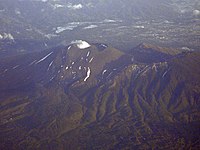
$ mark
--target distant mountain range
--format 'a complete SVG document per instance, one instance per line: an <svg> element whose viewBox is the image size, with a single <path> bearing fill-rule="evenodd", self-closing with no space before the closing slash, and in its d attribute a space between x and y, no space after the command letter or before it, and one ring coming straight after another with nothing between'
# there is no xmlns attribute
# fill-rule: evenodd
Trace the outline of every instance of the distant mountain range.
<svg viewBox="0 0 200 150"><path fill-rule="evenodd" d="M0 30L0 52L5 51L0 56L3 57L8 55L30 51L36 51L45 49L60 44L59 42L66 40L71 41L74 37L77 38L75 34L72 35L68 33L63 34L62 31L71 31L76 29L78 34L80 28L86 29L98 27L103 22L109 24L109 23L122 22L126 24L130 24L130 22L137 22L141 20L159 20L176 21L185 18L199 18L200 14L198 8L199 2L194 0L178 2L180 1L162 0L114 0L88 0L84 1L80 0L75 1L61 0L17 0L13 1L9 0L0 2L0 21L1 25ZM144 26L136 26L136 28L144 28ZM84 32L83 34L92 35ZM100 37L98 36L94 38Z"/></svg>
<svg viewBox="0 0 200 150"><path fill-rule="evenodd" d="M77 40L66 46L61 46L43 51L8 57L0 60L0 132L1 138L0 145L0 149L44 149L52 150L69 149L166 149L198 149L200 145L200 138L199 134L200 130L200 71L199 67L200 63L200 53L196 51L181 50L161 47L149 44L143 43L125 53L105 43L89 43L85 41Z"/></svg>

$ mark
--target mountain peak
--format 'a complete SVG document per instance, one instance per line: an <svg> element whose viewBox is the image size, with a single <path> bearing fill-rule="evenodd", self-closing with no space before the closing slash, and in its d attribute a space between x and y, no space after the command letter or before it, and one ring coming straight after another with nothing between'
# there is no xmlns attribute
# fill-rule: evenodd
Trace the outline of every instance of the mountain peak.
<svg viewBox="0 0 200 150"><path fill-rule="evenodd" d="M144 49L143 48L147 49L150 48L154 48L155 46L151 44L143 42L141 43L136 47L140 48Z"/></svg>
<svg viewBox="0 0 200 150"><path fill-rule="evenodd" d="M91 44L89 48L82 50L78 49L75 45L82 44L81 48L86 45L85 41L78 41L67 47L59 47L39 52L10 57L0 61L0 92L1 108L0 133L4 138L0 145L0 149L28 149L34 144L38 145L38 149L66 149L73 144L73 148L78 149L84 147L83 143L90 145L95 139L96 141L91 149L96 149L101 146L102 140L108 136L110 140L107 146L114 150L121 145L108 145L114 141L116 143L125 142L125 146L136 143L130 149L139 148L144 149L142 143L145 143L153 137L153 142L146 148L151 149L155 144L164 143L162 147L155 147L162 150L164 146L172 147L176 144L180 136L180 142L184 138L191 143L193 139L200 140L195 133L199 131L199 110L197 112L200 89L199 66L200 60L200 56L199 52L185 53L179 57L164 54L153 49L138 48L134 50L132 55L124 53L108 45L99 43ZM177 138L173 144L170 140L175 138ZM42 143L46 138L49 142ZM95 135L100 135L96 140ZM167 140L163 137L167 134ZM188 140L188 134L192 139ZM148 47L144 43L143 47ZM139 134L134 134L137 130ZM87 138L82 138L87 134ZM19 131L21 134L15 134ZM12 144L9 144L12 138Z"/></svg>
<svg viewBox="0 0 200 150"><path fill-rule="evenodd" d="M144 52L150 52L152 51L161 53L169 55L176 55L182 52L182 50L174 48L171 48L159 46L147 43L142 43L140 44L136 47L133 49L136 50Z"/></svg>
<svg viewBox="0 0 200 150"><path fill-rule="evenodd" d="M71 44L72 44L79 48L80 49L85 49L90 47L91 45L87 42L83 40L74 40L76 41L72 41Z"/></svg>

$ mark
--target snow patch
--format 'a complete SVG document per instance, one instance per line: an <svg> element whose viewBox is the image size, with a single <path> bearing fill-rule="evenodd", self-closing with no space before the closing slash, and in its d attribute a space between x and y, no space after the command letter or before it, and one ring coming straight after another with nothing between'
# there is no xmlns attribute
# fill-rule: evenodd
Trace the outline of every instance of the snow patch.
<svg viewBox="0 0 200 150"><path fill-rule="evenodd" d="M51 81L57 76L52 76L54 77L50 78L50 82Z"/></svg>
<svg viewBox="0 0 200 150"><path fill-rule="evenodd" d="M52 61L49 65L47 70L49 70L52 65L54 61Z"/></svg>
<svg viewBox="0 0 200 150"><path fill-rule="evenodd" d="M107 48L108 46L104 44L101 44L102 47Z"/></svg>
<svg viewBox="0 0 200 150"><path fill-rule="evenodd" d="M70 45L67 49L69 50L71 47Z"/></svg>
<svg viewBox="0 0 200 150"><path fill-rule="evenodd" d="M33 65L37 60L35 60L29 64L29 66Z"/></svg>
<svg viewBox="0 0 200 150"><path fill-rule="evenodd" d="M142 72L141 76L145 76L150 69L150 67L149 66L145 66L147 67L143 67L145 68L141 70L141 74Z"/></svg>
<svg viewBox="0 0 200 150"><path fill-rule="evenodd" d="M152 69L153 69L157 72L158 71L157 68L156 64L154 63L152 67Z"/></svg>
<svg viewBox="0 0 200 150"><path fill-rule="evenodd" d="M74 40L76 41L72 41L71 44L75 44L79 49L85 49L90 47L91 45L85 41L81 40Z"/></svg>
<svg viewBox="0 0 200 150"><path fill-rule="evenodd" d="M2 72L5 73L9 70L7 69L6 69Z"/></svg>
<svg viewBox="0 0 200 150"><path fill-rule="evenodd" d="M92 61L93 61L94 57L92 57L89 61L90 64Z"/></svg>
<svg viewBox="0 0 200 150"><path fill-rule="evenodd" d="M103 76L107 71L108 70L104 70L102 73Z"/></svg>
<svg viewBox="0 0 200 150"><path fill-rule="evenodd" d="M15 69L19 67L19 65L17 65L12 68L13 69Z"/></svg>
<svg viewBox="0 0 200 150"><path fill-rule="evenodd" d="M50 56L53 52L52 52L48 54L37 62L36 64L37 64L43 61Z"/></svg>
<svg viewBox="0 0 200 150"><path fill-rule="evenodd" d="M170 70L169 68L168 70L163 73L162 77L163 79Z"/></svg>
<svg viewBox="0 0 200 150"><path fill-rule="evenodd" d="M91 72L90 68L88 66L87 76L85 77L84 82L86 82L90 76Z"/></svg>
<svg viewBox="0 0 200 150"><path fill-rule="evenodd" d="M90 51L89 50L86 56L87 58L90 54Z"/></svg>

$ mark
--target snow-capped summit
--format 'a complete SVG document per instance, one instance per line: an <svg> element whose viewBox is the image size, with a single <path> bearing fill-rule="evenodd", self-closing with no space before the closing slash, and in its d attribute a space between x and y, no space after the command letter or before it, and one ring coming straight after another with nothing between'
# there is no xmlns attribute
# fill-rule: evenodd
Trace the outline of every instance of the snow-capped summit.
<svg viewBox="0 0 200 150"><path fill-rule="evenodd" d="M71 44L75 44L79 49L85 49L90 47L91 46L88 42L81 40L74 40L76 41L72 41Z"/></svg>

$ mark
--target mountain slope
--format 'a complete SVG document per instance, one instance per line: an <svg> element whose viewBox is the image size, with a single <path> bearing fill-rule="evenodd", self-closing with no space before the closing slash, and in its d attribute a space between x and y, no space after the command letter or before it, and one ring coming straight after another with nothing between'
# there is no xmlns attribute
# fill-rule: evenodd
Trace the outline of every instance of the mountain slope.
<svg viewBox="0 0 200 150"><path fill-rule="evenodd" d="M200 61L200 52L195 52L173 53L169 58L164 61L155 59L144 63L136 60L134 54L126 54L105 44L89 44L88 42L89 47L81 49L79 44L74 43L65 47L60 47L39 53L28 54L10 58L0 62L5 65L1 69L0 81L1 99L0 123L1 143L0 147L3 149L127 149L168 149L189 148L198 149L200 137L199 136L200 124L199 115L200 107L199 103L200 95L200 71L199 67ZM140 47L140 52L146 52L145 47ZM154 54L155 49L151 46L152 51L148 52ZM164 48L158 52L165 54Z"/></svg>

